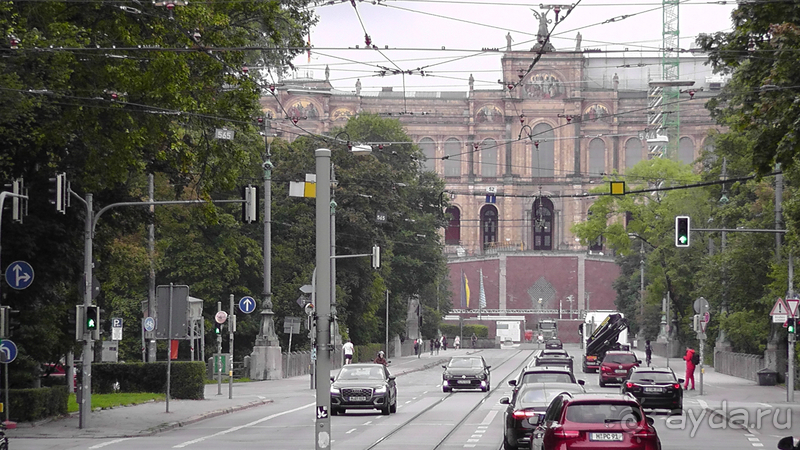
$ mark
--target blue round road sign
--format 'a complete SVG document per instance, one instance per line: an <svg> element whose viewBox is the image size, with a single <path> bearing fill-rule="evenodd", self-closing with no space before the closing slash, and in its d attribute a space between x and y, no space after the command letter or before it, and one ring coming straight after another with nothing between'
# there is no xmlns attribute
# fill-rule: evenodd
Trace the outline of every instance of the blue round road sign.
<svg viewBox="0 0 800 450"><path fill-rule="evenodd" d="M34 271L31 265L24 261L15 261L8 266L5 275L6 282L14 289L21 290L30 286L34 278Z"/></svg>
<svg viewBox="0 0 800 450"><path fill-rule="evenodd" d="M17 355L17 348L14 342L10 340L4 339L0 344L0 363L9 363L14 361Z"/></svg>
<svg viewBox="0 0 800 450"><path fill-rule="evenodd" d="M151 317L146 317L144 320L144 327L145 331L153 331L155 328L155 320Z"/></svg>
<svg viewBox="0 0 800 450"><path fill-rule="evenodd" d="M241 298L238 304L240 311L248 314L254 311L256 306L256 302L251 296L246 296Z"/></svg>

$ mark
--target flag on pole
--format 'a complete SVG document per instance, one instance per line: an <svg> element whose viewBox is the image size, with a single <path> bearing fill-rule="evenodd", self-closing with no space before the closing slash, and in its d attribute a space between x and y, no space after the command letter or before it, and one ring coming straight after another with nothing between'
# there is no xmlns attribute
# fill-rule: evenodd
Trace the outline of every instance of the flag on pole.
<svg viewBox="0 0 800 450"><path fill-rule="evenodd" d="M486 297L484 287L482 271L482 268L479 269L480 279L480 287L479 300L480 308L482 309L486 308Z"/></svg>
<svg viewBox="0 0 800 450"><path fill-rule="evenodd" d="M462 269L461 273L462 279L461 288L462 286L461 293L461 309L468 309L469 307L470 293L467 278Z"/></svg>

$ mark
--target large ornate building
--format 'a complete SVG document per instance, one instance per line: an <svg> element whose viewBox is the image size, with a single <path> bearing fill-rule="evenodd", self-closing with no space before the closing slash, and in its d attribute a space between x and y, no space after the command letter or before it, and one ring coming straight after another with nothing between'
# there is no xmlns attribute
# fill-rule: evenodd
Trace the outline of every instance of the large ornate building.
<svg viewBox="0 0 800 450"><path fill-rule="evenodd" d="M263 97L262 106L274 119L282 138L293 139L288 121L301 122L304 129L324 134L362 111L398 118L425 155L424 168L435 171L446 180L446 189L450 193L452 221L444 234L448 252L460 255L480 255L500 248L540 251L568 251L585 250L569 231L572 224L584 220L593 198L582 196L612 173L622 173L640 161L651 156L643 133L648 127L648 117L652 118L650 82L662 78L660 57L622 54L617 56L578 49L546 53L531 69L536 51L505 51L501 60L504 79L497 89L474 90L472 79L462 92L398 92L389 87L377 92L362 91L359 81L351 92L334 89L327 80L289 79L275 87L274 96ZM680 114L670 119L680 125L666 155L691 164L705 147L713 146L707 134L714 125L703 105L722 86L700 55L680 58L679 77L695 81L691 91L679 95ZM587 250L602 251L602 243Z"/></svg>

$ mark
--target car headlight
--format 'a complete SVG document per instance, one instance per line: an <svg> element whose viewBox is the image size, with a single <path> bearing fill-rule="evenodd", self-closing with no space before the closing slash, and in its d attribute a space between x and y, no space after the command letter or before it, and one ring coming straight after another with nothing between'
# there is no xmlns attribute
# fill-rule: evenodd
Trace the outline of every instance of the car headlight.
<svg viewBox="0 0 800 450"><path fill-rule="evenodd" d="M340 394L340 390L337 388L332 386L330 389L330 393L333 394Z"/></svg>
<svg viewBox="0 0 800 450"><path fill-rule="evenodd" d="M387 392L387 386L383 385L385 386L381 386L374 389L374 393L377 394L383 394Z"/></svg>
<svg viewBox="0 0 800 450"><path fill-rule="evenodd" d="M445 373L443 376L444 379L447 380L452 379L452 377L449 373Z"/></svg>

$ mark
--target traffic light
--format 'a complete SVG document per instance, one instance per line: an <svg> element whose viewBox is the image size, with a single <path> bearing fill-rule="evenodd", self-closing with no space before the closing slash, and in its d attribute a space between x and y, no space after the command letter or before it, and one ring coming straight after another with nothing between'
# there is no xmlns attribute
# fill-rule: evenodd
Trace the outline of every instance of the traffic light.
<svg viewBox="0 0 800 450"><path fill-rule="evenodd" d="M379 269L381 264L380 251L381 250L379 246L378 245L374 245L372 249L372 265L373 269Z"/></svg>
<svg viewBox="0 0 800 450"><path fill-rule="evenodd" d="M787 322L788 322L787 331L790 333L795 333L797 322L797 318L789 318Z"/></svg>
<svg viewBox="0 0 800 450"><path fill-rule="evenodd" d="M242 222L249 223L256 222L258 219L258 190L255 186L249 185L244 187L242 196L244 201L242 209Z"/></svg>
<svg viewBox="0 0 800 450"><path fill-rule="evenodd" d="M215 322L215 335L220 336L221 337L223 324L222 324Z"/></svg>
<svg viewBox="0 0 800 450"><path fill-rule="evenodd" d="M75 333L75 337L76 341L83 341L83 329L84 313L84 309L83 305L76 305L74 311L70 311L68 318L68 323L74 327Z"/></svg>
<svg viewBox="0 0 800 450"><path fill-rule="evenodd" d="M56 206L56 211L65 214L67 206L69 206L69 186L67 180L66 173L59 174L56 174L56 178L50 178L50 182L54 182L54 186L49 189L52 196L50 202Z"/></svg>
<svg viewBox="0 0 800 450"><path fill-rule="evenodd" d="M19 223L23 223L23 218L27 213L27 199L15 196L18 195L26 195L26 191L24 188L23 178L19 178L12 182L12 193L16 194L12 199L12 220Z"/></svg>
<svg viewBox="0 0 800 450"><path fill-rule="evenodd" d="M0 339L4 339L9 337L8 324L9 320L9 316L8 312L11 308L7 306L2 306L0 309Z"/></svg>
<svg viewBox="0 0 800 450"><path fill-rule="evenodd" d="M676 247L690 247L690 216L675 216L675 243Z"/></svg>
<svg viewBox="0 0 800 450"><path fill-rule="evenodd" d="M98 306L86 306L86 314L84 319L85 327L87 332L91 333L91 339L95 340L99 340L99 332L100 328L99 324L100 320L100 310Z"/></svg>

